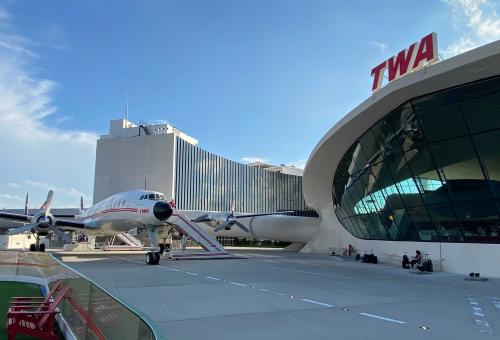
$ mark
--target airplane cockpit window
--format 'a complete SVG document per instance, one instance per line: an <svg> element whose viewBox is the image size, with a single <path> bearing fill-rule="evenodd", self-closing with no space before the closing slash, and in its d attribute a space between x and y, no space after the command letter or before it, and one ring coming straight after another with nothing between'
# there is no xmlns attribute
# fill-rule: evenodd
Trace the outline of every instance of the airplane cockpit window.
<svg viewBox="0 0 500 340"><path fill-rule="evenodd" d="M166 197L162 194L156 193L152 193L148 195L145 195L144 199L154 200L157 201L162 200L166 200Z"/></svg>

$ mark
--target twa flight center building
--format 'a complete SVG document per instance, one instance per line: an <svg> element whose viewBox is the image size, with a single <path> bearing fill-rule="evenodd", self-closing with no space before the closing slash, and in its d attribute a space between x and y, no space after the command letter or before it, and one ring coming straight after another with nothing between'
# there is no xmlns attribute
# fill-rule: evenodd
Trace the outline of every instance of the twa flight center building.
<svg viewBox="0 0 500 340"><path fill-rule="evenodd" d="M320 214L320 228L301 251L316 252L342 251L350 244L361 253L372 252L385 262L399 264L404 251L410 256L418 249L429 255L437 269L457 273L481 272L483 276L500 277L500 109L500 40L437 63L436 34L431 34L373 69L373 94L339 121L318 143L309 158L303 176L303 193L307 205ZM381 88L382 80L387 73L389 82Z"/></svg>

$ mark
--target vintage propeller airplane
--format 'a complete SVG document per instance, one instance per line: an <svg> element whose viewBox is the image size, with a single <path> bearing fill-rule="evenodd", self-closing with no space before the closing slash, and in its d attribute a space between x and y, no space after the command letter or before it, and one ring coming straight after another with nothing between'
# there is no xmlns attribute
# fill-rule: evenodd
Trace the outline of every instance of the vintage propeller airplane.
<svg viewBox="0 0 500 340"><path fill-rule="evenodd" d="M0 218L25 223L24 225L10 229L8 234L12 235L30 232L35 235L35 243L30 245L30 251L45 251L45 245L40 243L40 237L53 233L68 243L71 241L64 231L77 231L91 235L113 235L126 232L132 228L143 227L147 229L153 244L153 238L157 228L164 227L167 220L173 215L173 209L162 193L146 190L136 190L119 193L105 199L84 210L81 202L80 215L70 216L75 220L68 220L52 214L51 209L54 195L52 189L48 194L45 202L38 213L29 216L26 201L24 214L9 213L0 211ZM160 256L158 252L151 252L146 255L148 264L158 264Z"/></svg>

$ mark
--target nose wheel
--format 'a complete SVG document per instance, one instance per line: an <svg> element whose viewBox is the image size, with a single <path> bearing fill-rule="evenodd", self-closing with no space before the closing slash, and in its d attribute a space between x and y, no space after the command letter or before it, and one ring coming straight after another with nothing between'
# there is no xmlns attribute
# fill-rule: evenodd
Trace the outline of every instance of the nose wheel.
<svg viewBox="0 0 500 340"><path fill-rule="evenodd" d="M30 244L30 246L29 250L32 252L39 251L41 252L45 252L45 245L44 243L40 243L40 237L37 233L35 236L35 242L34 244Z"/></svg>
<svg viewBox="0 0 500 340"><path fill-rule="evenodd" d="M156 252L149 252L147 253L145 258L147 266L148 265L158 265L160 260L160 253L155 251Z"/></svg>

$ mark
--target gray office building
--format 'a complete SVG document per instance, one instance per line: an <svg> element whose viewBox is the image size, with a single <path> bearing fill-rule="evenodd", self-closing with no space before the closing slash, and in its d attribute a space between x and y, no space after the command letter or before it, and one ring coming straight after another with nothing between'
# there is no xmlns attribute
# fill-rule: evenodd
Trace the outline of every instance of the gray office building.
<svg viewBox="0 0 500 340"><path fill-rule="evenodd" d="M144 187L164 193L168 199L175 199L178 209L204 211L227 211L234 207L234 211L254 213L282 210L294 210L301 211L306 209L302 191L302 178L300 170L283 166L273 167L260 163L252 165L243 164L211 153L197 146L198 141L168 124L137 124L122 119L110 121L110 134L101 136L97 143L94 191L94 203L116 193Z"/></svg>

